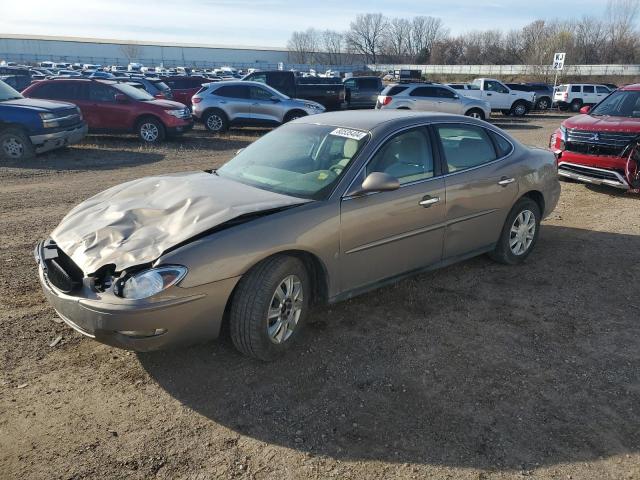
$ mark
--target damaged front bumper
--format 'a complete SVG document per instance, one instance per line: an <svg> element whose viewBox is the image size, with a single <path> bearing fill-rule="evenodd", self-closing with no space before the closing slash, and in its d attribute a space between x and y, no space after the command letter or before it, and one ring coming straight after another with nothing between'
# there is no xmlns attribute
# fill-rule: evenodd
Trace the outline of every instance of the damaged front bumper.
<svg viewBox="0 0 640 480"><path fill-rule="evenodd" d="M38 266L40 282L47 300L66 324L83 335L105 344L124 349L139 351L147 351L196 343L213 339L218 336L227 302L239 278L231 278L191 288L172 287L156 296L140 300L130 300L118 297L110 291L100 292L92 287L92 282L85 279L82 286L72 293L65 293L52 284L48 277L48 269L45 262L44 241L37 245L34 253Z"/></svg>
<svg viewBox="0 0 640 480"><path fill-rule="evenodd" d="M630 188L629 184L622 174L614 170L592 167L560 160L558 162L558 175L565 178L569 178L581 182L599 185L605 185L626 190Z"/></svg>

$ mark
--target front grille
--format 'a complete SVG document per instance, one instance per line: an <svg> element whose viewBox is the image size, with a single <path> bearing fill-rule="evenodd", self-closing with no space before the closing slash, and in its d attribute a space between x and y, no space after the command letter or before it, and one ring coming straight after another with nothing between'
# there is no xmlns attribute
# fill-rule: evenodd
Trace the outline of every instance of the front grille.
<svg viewBox="0 0 640 480"><path fill-rule="evenodd" d="M52 240L48 240L43 246L41 256L47 277L50 283L64 293L70 293L80 288L82 284L83 274L82 270L77 266L73 260L60 249L56 245Z"/></svg>
<svg viewBox="0 0 640 480"><path fill-rule="evenodd" d="M586 177L604 180L607 180L615 182L620 183L620 177L613 171L608 171L608 170L583 167L579 165L563 163L561 163L558 168L558 169L584 176Z"/></svg>
<svg viewBox="0 0 640 480"><path fill-rule="evenodd" d="M614 156L621 156L624 150L632 141L638 137L638 133L608 132L600 132L572 129L567 129L566 150L572 152L589 155Z"/></svg>
<svg viewBox="0 0 640 480"><path fill-rule="evenodd" d="M178 118L182 119L187 120L191 119L192 115L190 110L187 108L186 108L182 110L180 115Z"/></svg>

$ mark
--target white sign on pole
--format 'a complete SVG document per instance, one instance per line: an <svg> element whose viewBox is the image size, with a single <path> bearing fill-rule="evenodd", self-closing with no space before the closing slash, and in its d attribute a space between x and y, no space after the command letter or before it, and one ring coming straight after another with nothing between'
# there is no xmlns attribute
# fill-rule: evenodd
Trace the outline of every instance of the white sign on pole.
<svg viewBox="0 0 640 480"><path fill-rule="evenodd" d="M565 58L566 53L555 53L554 55L553 68L555 70L563 70L564 66Z"/></svg>
<svg viewBox="0 0 640 480"><path fill-rule="evenodd" d="M283 62L279 62L277 66L280 71L284 70L284 64Z"/></svg>

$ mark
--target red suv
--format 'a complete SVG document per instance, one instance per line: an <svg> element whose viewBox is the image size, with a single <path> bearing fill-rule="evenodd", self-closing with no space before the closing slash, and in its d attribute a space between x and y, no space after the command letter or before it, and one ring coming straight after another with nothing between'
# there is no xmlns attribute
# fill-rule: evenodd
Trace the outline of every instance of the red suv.
<svg viewBox="0 0 640 480"><path fill-rule="evenodd" d="M580 109L581 114L565 120L550 138L550 146L558 160L558 172L561 176L589 183L607 185L623 189L640 189L640 84L619 88L592 108L587 106Z"/></svg>
<svg viewBox="0 0 640 480"><path fill-rule="evenodd" d="M82 79L56 79L36 82L23 91L24 97L66 101L76 104L81 110L91 132L135 132L145 143L156 143L161 141L168 135L181 134L193 128L193 121L189 109L182 104L174 101L156 99L143 90L129 84L106 80Z"/></svg>
<svg viewBox="0 0 640 480"><path fill-rule="evenodd" d="M200 90L203 84L210 83L214 80L199 76L169 76L165 77L161 77L162 81L171 89L174 99L190 107L192 106L192 102L191 98Z"/></svg>

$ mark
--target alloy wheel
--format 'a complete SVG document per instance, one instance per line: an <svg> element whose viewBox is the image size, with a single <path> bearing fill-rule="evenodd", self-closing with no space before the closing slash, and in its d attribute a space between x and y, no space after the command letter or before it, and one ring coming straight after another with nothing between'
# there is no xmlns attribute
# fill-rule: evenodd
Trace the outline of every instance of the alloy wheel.
<svg viewBox="0 0 640 480"><path fill-rule="evenodd" d="M522 116L526 114L526 110L525 106L520 104L515 107L514 112L516 115L517 116Z"/></svg>
<svg viewBox="0 0 640 480"><path fill-rule="evenodd" d="M24 146L21 140L15 137L8 137L2 144L2 149L5 155L10 158L17 159L21 158L24 154Z"/></svg>
<svg viewBox="0 0 640 480"><path fill-rule="evenodd" d="M273 295L269 307L267 318L267 332L270 339L273 343L281 344L288 340L294 332L302 313L304 294L301 281L296 275L289 275L280 282Z"/></svg>
<svg viewBox="0 0 640 480"><path fill-rule="evenodd" d="M549 105L547 100L540 100L538 103L538 108L541 110L545 110L549 108Z"/></svg>
<svg viewBox="0 0 640 480"><path fill-rule="evenodd" d="M147 142L154 142L158 139L159 135L159 130L157 126L153 123L143 123L140 128L140 134L143 139Z"/></svg>
<svg viewBox="0 0 640 480"><path fill-rule="evenodd" d="M207 123L207 127L212 131L217 131L221 130L223 126L223 122L222 118L218 115L216 114L212 114L210 115L209 115L206 121Z"/></svg>
<svg viewBox="0 0 640 480"><path fill-rule="evenodd" d="M527 209L520 212L515 218L510 231L509 244L512 253L517 256L522 255L527 252L531 245L535 236L536 230L536 219L534 213Z"/></svg>
<svg viewBox="0 0 640 480"><path fill-rule="evenodd" d="M474 111L475 112L471 112L469 115L471 118L482 119L482 115L478 112Z"/></svg>

